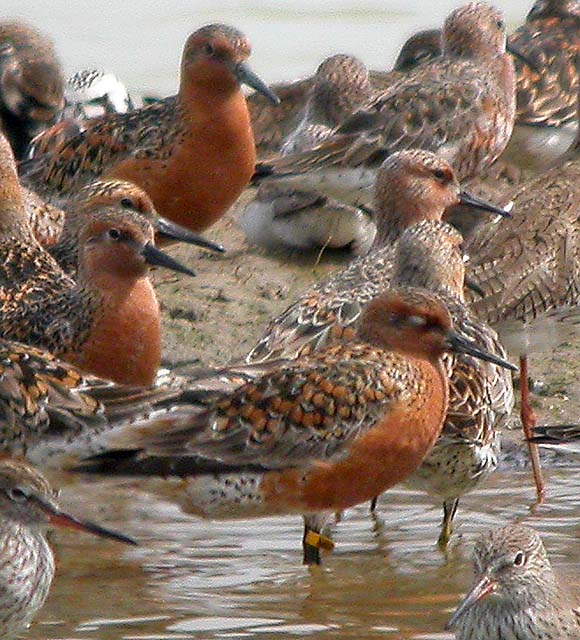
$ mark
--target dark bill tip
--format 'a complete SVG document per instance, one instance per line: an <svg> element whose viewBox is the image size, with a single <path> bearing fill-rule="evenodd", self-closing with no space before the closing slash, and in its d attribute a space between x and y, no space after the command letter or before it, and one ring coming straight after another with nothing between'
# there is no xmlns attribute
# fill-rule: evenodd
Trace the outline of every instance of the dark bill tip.
<svg viewBox="0 0 580 640"><path fill-rule="evenodd" d="M56 508L53 505L37 496L35 501L48 516L50 523L54 525L79 531L90 533L96 536L113 540L133 546L137 546L138 542L130 537L92 522L79 519Z"/></svg>
<svg viewBox="0 0 580 640"><path fill-rule="evenodd" d="M512 218L511 214L503 208L496 206L465 191L460 191L459 198L460 204L470 207L479 209L507 218Z"/></svg>
<svg viewBox="0 0 580 640"><path fill-rule="evenodd" d="M537 73L541 73L541 70L537 64L524 54L515 46L508 40L507 44L506 49L511 55L519 60L524 64L528 66L531 70Z"/></svg>
<svg viewBox="0 0 580 640"><path fill-rule="evenodd" d="M453 331L449 331L447 335L447 341L450 348L453 352L460 353L464 353L512 371L517 371L518 367L504 359L480 348Z"/></svg>
<svg viewBox="0 0 580 640"><path fill-rule="evenodd" d="M150 243L147 243L142 249L141 254L148 265L162 267L180 273L192 276L196 276L195 272L185 266Z"/></svg>
<svg viewBox="0 0 580 640"><path fill-rule="evenodd" d="M235 68L235 73L236 77L241 84L245 84L266 97L275 105L280 104L280 99L249 67L246 63L238 63Z"/></svg>
<svg viewBox="0 0 580 640"><path fill-rule="evenodd" d="M223 246L206 239L192 232L187 229L160 217L155 222L155 228L158 235L162 238L173 241L182 242L202 247L220 253L226 253Z"/></svg>

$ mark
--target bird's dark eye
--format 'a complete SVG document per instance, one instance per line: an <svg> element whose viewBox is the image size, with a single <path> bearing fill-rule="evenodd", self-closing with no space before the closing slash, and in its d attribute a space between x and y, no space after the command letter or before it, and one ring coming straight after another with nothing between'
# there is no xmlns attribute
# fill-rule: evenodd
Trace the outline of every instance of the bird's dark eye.
<svg viewBox="0 0 580 640"><path fill-rule="evenodd" d="M129 198L126 197L121 199L120 203L123 208L135 208L133 201Z"/></svg>
<svg viewBox="0 0 580 640"><path fill-rule="evenodd" d="M435 170L434 170L433 174L436 179L440 181L444 181L447 177L447 173L442 169L437 169Z"/></svg>
<svg viewBox="0 0 580 640"><path fill-rule="evenodd" d="M108 231L109 238L113 240L117 241L121 239L121 232L117 229L113 228Z"/></svg>
<svg viewBox="0 0 580 640"><path fill-rule="evenodd" d="M519 567L523 566L526 562L527 558L525 553L521 551L520 551L515 554L513 562L514 566Z"/></svg>
<svg viewBox="0 0 580 640"><path fill-rule="evenodd" d="M0 56L6 56L13 55L15 51L13 45L9 42L5 42L0 44Z"/></svg>
<svg viewBox="0 0 580 640"><path fill-rule="evenodd" d="M18 487L14 487L6 490L6 493L9 498L15 502L22 502L26 501L29 497L28 493L22 489Z"/></svg>
<svg viewBox="0 0 580 640"><path fill-rule="evenodd" d="M404 321L401 315L397 314L390 314L388 318L388 322L394 326L400 326L403 322Z"/></svg>
<svg viewBox="0 0 580 640"><path fill-rule="evenodd" d="M498 20L496 24L497 24L498 29L502 31L504 30L505 26L504 22L502 20Z"/></svg>
<svg viewBox="0 0 580 640"><path fill-rule="evenodd" d="M204 45L204 51L207 55L211 56L213 55L215 51L213 45L209 43L208 43Z"/></svg>

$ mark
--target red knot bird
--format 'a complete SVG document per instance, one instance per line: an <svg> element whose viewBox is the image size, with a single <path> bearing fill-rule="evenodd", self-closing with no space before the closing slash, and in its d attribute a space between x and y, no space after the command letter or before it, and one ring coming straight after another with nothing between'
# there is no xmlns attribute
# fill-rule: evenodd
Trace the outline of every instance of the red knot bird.
<svg viewBox="0 0 580 640"><path fill-rule="evenodd" d="M287 247L304 249L349 247L355 255L364 255L369 249L374 239L375 229L372 212L343 204L318 192L298 190L280 180L261 185L254 199L247 204L239 216L239 224L250 242L267 247ZM374 93L365 64L352 56L337 54L326 59L318 67L309 96L298 119L298 125L288 136L282 144L281 153L286 154L310 148L330 135L335 127L339 124Z"/></svg>
<svg viewBox="0 0 580 640"><path fill-rule="evenodd" d="M194 476L186 479L183 498L189 509L205 517L223 518L252 517L280 514L312 514L316 523L307 517L304 544L306 561L316 561L320 534L316 527L322 513L331 518L333 513L372 498L410 475L424 459L440 432L447 410L449 381L441 358L445 352L464 353L513 369L504 359L480 349L451 329L451 319L445 305L424 289L398 288L374 299L364 310L353 338L284 363L234 390L212 395L203 408L193 403L186 388L173 402L164 400L158 412L154 407L150 417L109 432L103 452L80 466L85 470L114 470L118 460L121 473Z"/></svg>
<svg viewBox="0 0 580 640"><path fill-rule="evenodd" d="M191 275L191 271L155 247L153 227L140 213L119 206L107 207L95 206L79 233L80 266L76 280L68 276L34 238L28 225L12 152L6 139L0 136L0 249L1 259L0 316L0 334L3 338L28 343L66 357L98 375L129 384L149 384L153 382L160 359L160 311L155 292L147 276L150 265L162 266Z"/></svg>
<svg viewBox="0 0 580 640"><path fill-rule="evenodd" d="M65 198L96 178L115 178L134 182L148 193L160 215L194 231L204 230L225 213L249 182L254 170L256 152L245 98L241 90L241 83L248 84L275 101L276 97L250 69L246 62L252 50L248 39L238 30L226 25L213 24L198 29L187 39L182 56L179 94L128 113L109 114L86 122L81 133L65 141L53 152L31 158L21 165L21 173L33 189L48 198Z"/></svg>
<svg viewBox="0 0 580 640"><path fill-rule="evenodd" d="M410 148L421 148L435 152L452 165L461 180L476 175L498 157L504 149L512 132L515 113L515 72L511 57L506 51L506 34L501 12L485 3L478 2L465 5L453 11L445 21L442 35L443 55L416 68L388 90L378 95L348 118L328 139L311 150L267 160L257 165L255 180L269 176L291 178L297 188L318 190L352 205L368 205L377 170L383 160L395 151Z"/></svg>

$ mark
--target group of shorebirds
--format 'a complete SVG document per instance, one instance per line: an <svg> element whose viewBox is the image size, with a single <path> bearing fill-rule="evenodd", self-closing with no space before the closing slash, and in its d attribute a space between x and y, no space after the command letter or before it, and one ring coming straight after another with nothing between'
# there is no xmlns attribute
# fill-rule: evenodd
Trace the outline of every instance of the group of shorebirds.
<svg viewBox="0 0 580 640"><path fill-rule="evenodd" d="M479 1L452 10L441 29L417 34L405 44L392 72L371 72L353 56L335 55L322 62L313 77L269 89L249 67L250 43L237 29L217 23L194 30L184 46L178 94L137 107L113 74L85 70L66 82L49 38L18 22L0 22L0 415L0 636L9 639L26 627L47 597L55 565L44 532L49 525L67 526L134 545L134 540L64 513L38 468L125 475L184 477L183 493L191 511L209 519L301 514L305 523L303 546L305 563L319 564L322 550L333 547L327 528L341 511L376 498L395 484L407 479L442 502L444 516L438 544L447 546L459 500L498 467L499 429L513 410L512 371L505 349L520 358L521 413L540 501L544 495L536 442L579 439L580 429L570 425L538 427L529 399L527 356L575 336L580 322L580 168L577 106L580 66L580 0L538 0L519 29L508 37L500 10ZM150 265L195 274L156 246L185 241L219 253L223 248L197 235L222 217L244 190L258 188L238 219L251 244L300 248L348 247L358 257L346 268L318 283L271 322L254 348L240 362L158 379L162 345L159 302L148 276ZM537 534L524 526L510 525L484 534L475 547L476 582L449 622L461 640L563 640L580 638L578 601L566 599ZM246 99L241 84L255 89Z"/></svg>

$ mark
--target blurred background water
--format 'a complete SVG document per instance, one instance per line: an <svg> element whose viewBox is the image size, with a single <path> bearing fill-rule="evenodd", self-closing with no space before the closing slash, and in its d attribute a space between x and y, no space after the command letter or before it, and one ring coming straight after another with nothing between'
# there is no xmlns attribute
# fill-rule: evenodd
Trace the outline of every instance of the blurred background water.
<svg viewBox="0 0 580 640"><path fill-rule="evenodd" d="M337 548L322 568L308 569L301 566L301 519L281 518L249 522L205 522L181 512L172 497L157 492L159 482L103 482L92 479L54 478L63 487L63 505L137 537L143 545L134 550L79 535L58 535L55 539L60 568L49 601L27 637L33 640L176 640L184 638L300 638L308 635L332 639L381 637L432 640L451 637L442 630L451 610L472 579L468 553L476 531L514 518L533 524L542 533L556 564L573 573L580 560L580 474L576 457L568 467L548 472L549 502L535 514L530 513L533 491L529 472L509 469L495 475L488 484L464 499L457 521L459 530L446 557L434 547L441 511L424 495L398 487L382 498L378 518L370 518L366 504L348 512L336 531ZM91 66L113 71L135 92L147 91L165 95L175 91L182 45L187 35L204 23L219 21L234 24L248 34L254 46L253 68L268 81L291 79L311 73L325 56L338 51L356 54L373 69L389 69L403 40L418 29L438 26L457 1L351 0L131 0L112 2L78 0L4 0L4 16L24 18L53 36L68 73ZM523 0L500 3L511 27L522 22L531 5ZM578 585L577 570L571 579Z"/></svg>

